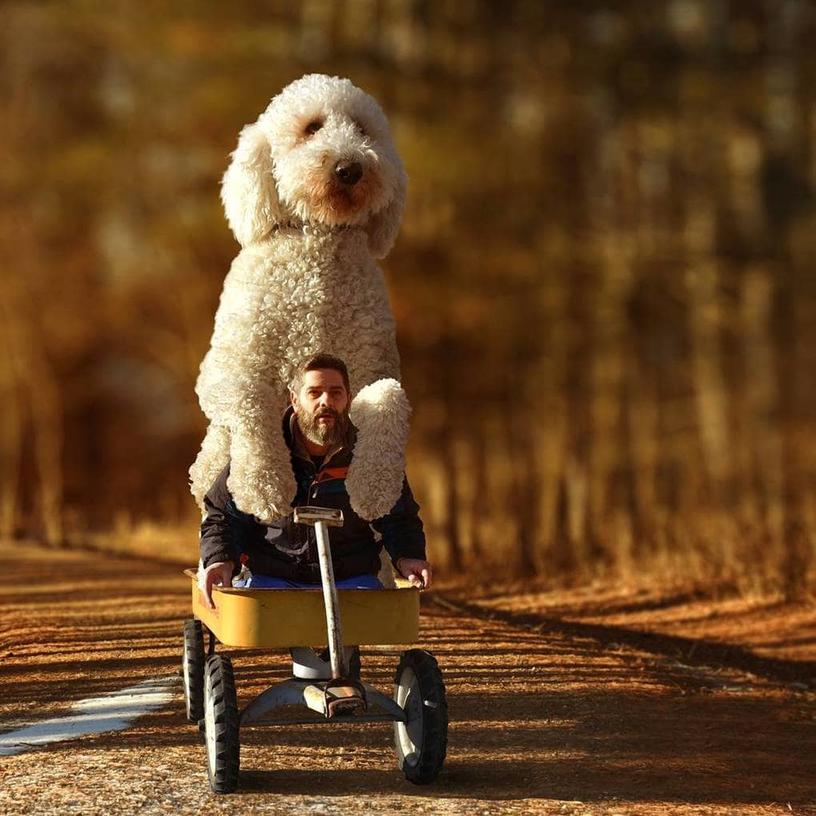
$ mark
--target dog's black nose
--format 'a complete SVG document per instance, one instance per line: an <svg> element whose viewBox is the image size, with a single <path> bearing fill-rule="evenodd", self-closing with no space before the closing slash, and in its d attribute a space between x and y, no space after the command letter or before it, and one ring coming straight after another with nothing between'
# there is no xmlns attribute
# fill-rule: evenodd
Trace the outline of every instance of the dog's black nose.
<svg viewBox="0 0 816 816"><path fill-rule="evenodd" d="M335 166L335 174L342 184L353 186L361 179L363 172L361 165L357 162L352 162L340 161Z"/></svg>

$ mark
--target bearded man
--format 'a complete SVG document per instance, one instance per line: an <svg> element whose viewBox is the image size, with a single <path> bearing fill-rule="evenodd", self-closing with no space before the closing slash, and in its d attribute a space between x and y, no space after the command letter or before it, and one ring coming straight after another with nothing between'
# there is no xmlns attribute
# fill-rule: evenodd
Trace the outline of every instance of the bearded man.
<svg viewBox="0 0 816 816"><path fill-rule="evenodd" d="M400 499L387 515L368 523L353 512L345 486L345 477L353 455L356 431L347 414L350 400L348 371L343 360L326 354L316 354L301 365L289 391L291 404L284 414L282 432L290 450L297 491L292 507L313 505L343 510L344 526L328 528L334 572L338 588L380 588L377 576L380 566L380 550L384 546L398 572L416 586L431 586L432 568L425 556L425 539L417 505L405 478ZM235 585L254 588L317 587L321 582L314 527L294 524L292 514L267 526L237 509L227 486L230 465L226 466L204 498L206 515L201 526L199 584L208 605L213 609L212 586L229 585L239 571L248 575Z"/></svg>

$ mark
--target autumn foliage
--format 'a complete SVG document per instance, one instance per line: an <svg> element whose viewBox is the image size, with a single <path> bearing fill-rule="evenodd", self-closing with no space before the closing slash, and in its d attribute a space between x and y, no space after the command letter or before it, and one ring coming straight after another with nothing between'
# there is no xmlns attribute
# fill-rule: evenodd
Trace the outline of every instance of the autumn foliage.
<svg viewBox="0 0 816 816"><path fill-rule="evenodd" d="M401 236L385 264L399 329L404 384L414 406L409 475L421 504L433 557L452 568L546 575L560 582L654 573L749 587L779 587L798 597L812 585L816 509L816 82L816 14L805 0L773 2L538 3L532 0L433 4L326 0L308 3L166 4L125 2L101 9L79 2L17 2L0 8L0 178L0 534L38 536L55 542L151 526L160 552L163 529L181 530L195 553L197 514L185 477L206 426L192 391L225 273L236 250L219 205L218 184L239 131L283 85L308 70L346 75L381 101L410 175L409 203Z"/></svg>

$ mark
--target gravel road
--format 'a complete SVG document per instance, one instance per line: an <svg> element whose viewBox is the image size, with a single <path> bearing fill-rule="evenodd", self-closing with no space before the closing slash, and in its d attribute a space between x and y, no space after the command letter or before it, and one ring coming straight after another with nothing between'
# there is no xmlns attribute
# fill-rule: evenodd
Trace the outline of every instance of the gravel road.
<svg viewBox="0 0 816 816"><path fill-rule="evenodd" d="M216 813L665 814L816 814L816 704L812 693L741 668L695 667L654 659L654 654L622 642L611 647L568 627L537 627L529 620L490 618L429 592L424 596L421 644L438 658L447 683L451 723L447 766L435 786L414 787L396 769L390 725L298 726L248 730L242 737L242 772L239 793L220 797L209 793L201 737L184 719L180 680L172 681L173 701L139 719L128 729L56 743L0 759L0 814ZM70 712L73 703L153 679L175 678L178 670L181 626L189 607L188 584L177 567L79 552L48 550L0 543L0 556L8 566L0 603L0 731L5 732ZM246 651L234 653L240 705L270 683L289 675L285 655ZM364 679L390 692L397 652L363 649Z"/></svg>

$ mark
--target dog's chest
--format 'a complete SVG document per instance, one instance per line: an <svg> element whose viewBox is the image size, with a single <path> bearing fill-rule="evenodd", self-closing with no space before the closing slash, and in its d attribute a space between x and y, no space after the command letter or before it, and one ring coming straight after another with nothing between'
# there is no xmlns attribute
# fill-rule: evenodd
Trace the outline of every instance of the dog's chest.
<svg viewBox="0 0 816 816"><path fill-rule="evenodd" d="M370 349L372 359L389 355L394 346L394 322L382 273L369 254L365 234L345 233L339 237L308 239L282 237L272 245L267 267L272 273L263 298L269 329L265 334L288 362L307 354L324 351L347 359L353 369L362 349Z"/></svg>
<svg viewBox="0 0 816 816"><path fill-rule="evenodd" d="M310 323L314 331L336 336L341 334L376 331L378 323L389 320L390 313L381 273L377 269L351 268L323 263L312 270L302 283L299 294L295 301L295 312Z"/></svg>
<svg viewBox="0 0 816 816"><path fill-rule="evenodd" d="M302 249L295 274L287 276L283 308L293 317L298 317L323 326L328 330L337 330L346 325L353 326L355 330L370 328L380 319L388 320L390 309L382 273L367 253L355 241L317 242Z"/></svg>

